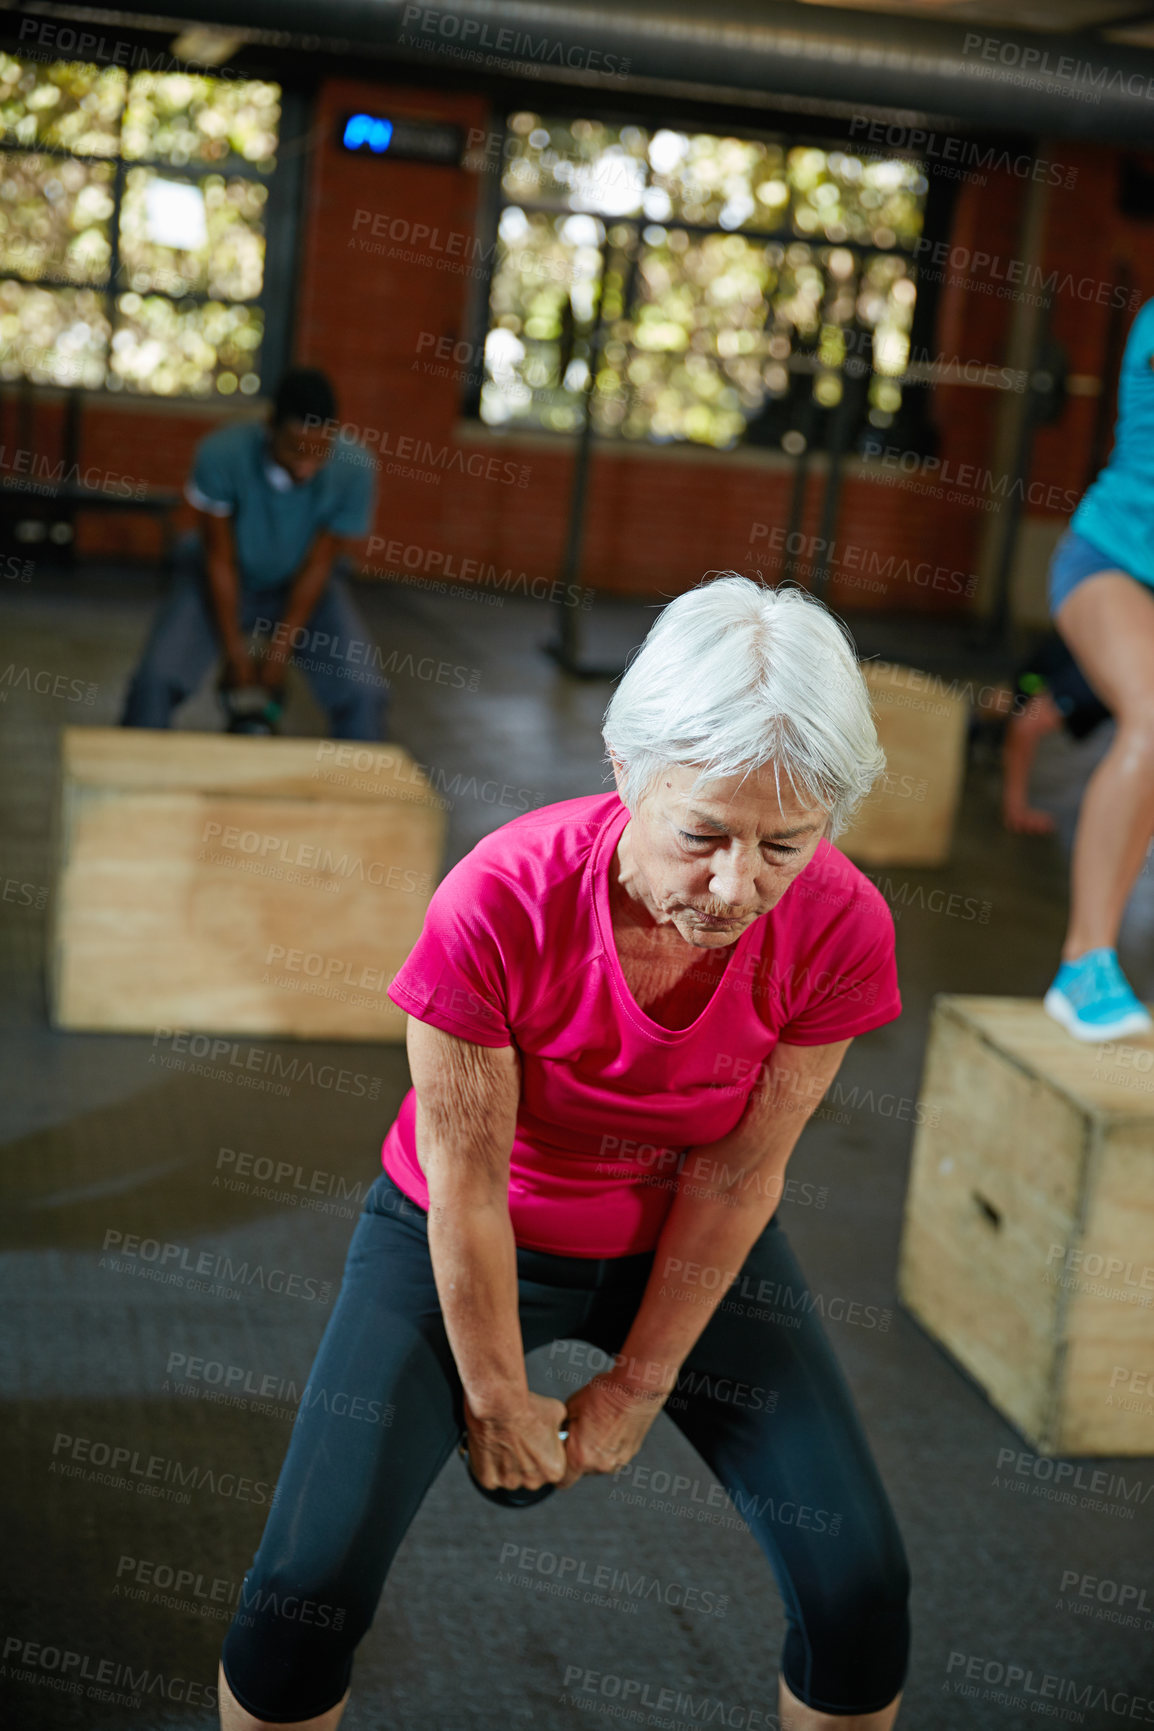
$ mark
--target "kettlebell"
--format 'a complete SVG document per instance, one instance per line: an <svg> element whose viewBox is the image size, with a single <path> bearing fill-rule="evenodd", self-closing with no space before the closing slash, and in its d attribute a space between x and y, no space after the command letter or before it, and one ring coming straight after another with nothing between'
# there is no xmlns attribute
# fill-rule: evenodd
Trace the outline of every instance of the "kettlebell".
<svg viewBox="0 0 1154 1731"><path fill-rule="evenodd" d="M225 685L221 689L221 697L227 721L227 731L232 734L272 736L276 733L282 712L280 694L262 686L233 687Z"/></svg>
<svg viewBox="0 0 1154 1731"><path fill-rule="evenodd" d="M469 1459L467 1430L462 1434L458 1447L458 1453L465 1463L470 1481L478 1492L487 1500L499 1506L511 1508L524 1508L542 1502L556 1490L556 1485L549 1483L534 1489L519 1487L510 1489L503 1487L488 1488L482 1485L473 1473ZM569 1433L567 1429L561 1429L558 1434L561 1441L565 1442Z"/></svg>

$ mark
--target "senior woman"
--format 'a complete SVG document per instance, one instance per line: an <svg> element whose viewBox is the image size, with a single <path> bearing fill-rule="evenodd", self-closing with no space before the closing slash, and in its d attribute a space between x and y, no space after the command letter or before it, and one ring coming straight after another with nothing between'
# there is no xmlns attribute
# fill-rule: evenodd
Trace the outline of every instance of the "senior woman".
<svg viewBox="0 0 1154 1731"><path fill-rule="evenodd" d="M389 1566L424 1496L465 1433L473 1475L486 1488L563 1488L630 1463L663 1408L741 1507L780 1587L788 1623L779 1683L781 1724L790 1731L893 1726L907 1660L907 1568L901 1538L847 1387L775 1213L790 1153L855 1037L899 1015L892 918L882 896L831 842L883 767L865 686L842 626L809 594L723 574L665 607L613 696L603 729L618 790L533 810L486 836L444 879L390 995L407 1011L412 1087L383 1143L383 1171L368 1193L257 1552L224 1644L220 1682L223 1731L286 1723L331 1731L347 1702L354 1650L372 1622ZM528 1388L525 1354L568 1337L592 1342L614 1361L563 1403ZM840 1520L788 1521L782 1502L839 1515Z"/></svg>

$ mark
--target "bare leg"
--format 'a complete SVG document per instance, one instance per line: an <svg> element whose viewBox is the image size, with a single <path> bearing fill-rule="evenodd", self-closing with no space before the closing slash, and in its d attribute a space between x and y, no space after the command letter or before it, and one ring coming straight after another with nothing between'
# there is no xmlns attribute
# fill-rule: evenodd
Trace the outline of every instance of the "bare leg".
<svg viewBox="0 0 1154 1731"><path fill-rule="evenodd" d="M1029 799L1029 780L1038 745L1043 737L1061 728L1062 716L1049 692L1035 695L1021 712L1010 718L1003 750L1003 777L1002 813L1004 826L1013 832L1038 834L1051 833L1055 828L1055 821L1050 814L1031 807Z"/></svg>
<svg viewBox="0 0 1154 1731"><path fill-rule="evenodd" d="M1054 621L1086 677L1116 717L1115 740L1087 784L1078 820L1073 856L1071 914L1061 959L1071 961L1091 949L1115 946L1123 912L1142 865L1154 826L1154 590L1113 569L1086 579L1061 603Z"/></svg>
<svg viewBox="0 0 1154 1731"><path fill-rule="evenodd" d="M975 699L975 709L978 716L984 721L1007 718L1012 714L1016 695L1014 689L1006 683L1000 683L996 686L989 688L989 696L984 696L980 692Z"/></svg>
<svg viewBox="0 0 1154 1731"><path fill-rule="evenodd" d="M889 1731L895 1722L901 1698L900 1694L887 1706L873 1713L847 1716L825 1714L804 1705L790 1691L783 1678L779 1678L779 1715L781 1731Z"/></svg>
<svg viewBox="0 0 1154 1731"><path fill-rule="evenodd" d="M223 1665L218 1665L218 1676L221 1731L266 1731L267 1727L286 1723L282 1721L273 1722L253 1717L237 1704L225 1679ZM348 1691L341 1701L326 1713L306 1720L293 1722L291 1731L336 1731L349 1698Z"/></svg>

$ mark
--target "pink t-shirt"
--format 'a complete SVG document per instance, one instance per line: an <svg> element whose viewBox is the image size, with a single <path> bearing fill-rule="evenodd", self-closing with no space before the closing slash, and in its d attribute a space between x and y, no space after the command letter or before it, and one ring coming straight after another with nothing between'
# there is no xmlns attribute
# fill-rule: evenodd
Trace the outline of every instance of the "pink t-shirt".
<svg viewBox="0 0 1154 1731"><path fill-rule="evenodd" d="M431 900L423 932L389 988L389 997L409 1014L460 1038L493 1048L516 1044L522 1060L522 1095L512 1151L509 1202L517 1244L566 1256L612 1257L653 1249L671 1201L679 1154L722 1137L736 1126L759 1073L779 1039L795 1045L830 1044L887 1024L900 1014L892 916L880 891L827 840L774 907L740 934L709 1003L690 1027L671 1031L640 1010L625 984L612 933L608 881L612 856L629 815L615 793L570 800L521 815L484 838L447 874ZM384 1169L411 1199L427 1209L429 1192L415 1153L415 1092L410 1088L382 1145Z"/></svg>

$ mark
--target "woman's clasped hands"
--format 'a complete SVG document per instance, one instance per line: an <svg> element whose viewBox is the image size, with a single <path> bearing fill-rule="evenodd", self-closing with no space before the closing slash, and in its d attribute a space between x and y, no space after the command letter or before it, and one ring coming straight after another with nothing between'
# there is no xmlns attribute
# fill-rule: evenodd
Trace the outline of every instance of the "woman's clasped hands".
<svg viewBox="0 0 1154 1731"><path fill-rule="evenodd" d="M593 1378L565 1401L525 1390L515 1405L479 1414L465 1401L470 1471L485 1489L536 1489L551 1483L564 1490L584 1475L613 1473L634 1458L666 1398L665 1393L636 1384L610 1370Z"/></svg>

